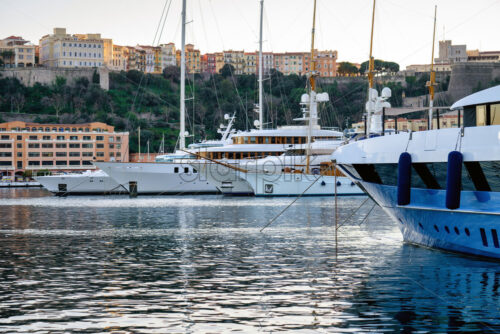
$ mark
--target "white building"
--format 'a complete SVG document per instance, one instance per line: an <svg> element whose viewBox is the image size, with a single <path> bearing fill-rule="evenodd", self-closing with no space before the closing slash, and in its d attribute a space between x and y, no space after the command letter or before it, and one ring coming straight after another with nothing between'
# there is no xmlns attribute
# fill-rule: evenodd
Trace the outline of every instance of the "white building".
<svg viewBox="0 0 500 334"><path fill-rule="evenodd" d="M40 40L40 64L49 67L66 67L70 68L79 67L99 67L104 65L104 42L100 34L79 34L71 35L67 34L65 28L54 28L54 34L43 36Z"/></svg>
<svg viewBox="0 0 500 334"><path fill-rule="evenodd" d="M169 43L167 44L162 44L160 45L161 51L161 66L162 70L169 66L176 66L176 51L175 44L173 43Z"/></svg>

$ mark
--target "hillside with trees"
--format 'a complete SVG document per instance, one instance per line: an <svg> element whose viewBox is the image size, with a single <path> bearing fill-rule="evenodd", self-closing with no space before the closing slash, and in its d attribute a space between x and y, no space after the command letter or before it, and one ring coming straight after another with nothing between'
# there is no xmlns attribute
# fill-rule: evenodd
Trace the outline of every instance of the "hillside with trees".
<svg viewBox="0 0 500 334"><path fill-rule="evenodd" d="M115 126L117 131L130 131L130 152L137 152L137 128L141 128L141 149L143 153L149 140L151 152L156 152L164 135L166 149L173 149L177 140L179 128L179 102L180 72L178 67L170 67L165 69L162 75L145 74L137 71L110 73L110 91L103 90L98 86L99 78L97 72L91 82L84 77L69 86L64 78L58 78L50 85L36 84L32 87L26 87L16 79L0 77L0 117L5 121L11 119L9 115L28 114L34 122L59 123L80 123L94 121L101 121ZM258 98L257 79L255 75L232 75L234 69L228 64L217 75L201 74L189 75L186 87L186 99L187 130L193 135L188 142L219 137L217 131L219 124L224 123L224 114L236 114L235 129L244 130L253 128L253 121L259 117L254 111ZM281 125L298 124L292 120L301 115L300 96L307 91L306 76L286 75L273 70L264 82L264 93L265 127L275 127ZM321 126L343 128L361 120L366 98L366 80L339 80L329 84L318 84L318 92L329 92L331 102L320 108ZM393 90L392 104L396 106L401 105L401 94L403 90L401 83L387 83ZM406 79L411 90L420 92L425 86L419 87L423 80L417 79L413 82L411 77ZM408 88L404 88L407 96L413 96Z"/></svg>

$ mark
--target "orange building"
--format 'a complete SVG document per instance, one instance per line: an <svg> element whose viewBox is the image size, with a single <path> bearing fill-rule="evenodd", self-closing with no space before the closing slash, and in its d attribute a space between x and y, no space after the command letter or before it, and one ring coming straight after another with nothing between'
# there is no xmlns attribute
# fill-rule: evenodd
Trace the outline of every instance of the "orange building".
<svg viewBox="0 0 500 334"><path fill-rule="evenodd" d="M64 171L94 169L92 161L110 161L129 162L128 150L129 132L115 132L113 126L98 122L79 124L48 124L30 123L19 121L5 123L0 123L0 173L7 175L19 174L27 170L51 170Z"/></svg>

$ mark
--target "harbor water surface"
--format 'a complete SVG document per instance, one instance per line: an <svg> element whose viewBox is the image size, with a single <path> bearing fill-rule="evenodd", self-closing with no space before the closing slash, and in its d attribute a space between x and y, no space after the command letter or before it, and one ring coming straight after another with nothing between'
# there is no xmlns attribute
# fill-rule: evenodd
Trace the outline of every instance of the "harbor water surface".
<svg viewBox="0 0 500 334"><path fill-rule="evenodd" d="M106 196L57 198L40 189L0 189L0 332L5 333L178 333L265 332L294 331L302 333L333 332L500 332L500 263L417 247L403 243L398 227L380 208L374 207L370 199L349 221L343 222L367 197L343 197L338 199L340 215L337 244L335 237L334 198L301 198L262 233L260 228L292 202L292 198L226 198L219 196L140 197L133 199L123 196Z"/></svg>

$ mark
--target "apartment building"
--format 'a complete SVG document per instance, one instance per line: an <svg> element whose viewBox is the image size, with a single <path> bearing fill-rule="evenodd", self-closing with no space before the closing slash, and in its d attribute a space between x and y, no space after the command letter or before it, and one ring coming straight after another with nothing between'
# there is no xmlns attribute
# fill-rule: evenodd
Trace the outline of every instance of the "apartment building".
<svg viewBox="0 0 500 334"><path fill-rule="evenodd" d="M109 69L113 71L126 71L127 69L128 54L126 51L126 47L118 45L113 45L112 54L112 60L110 64L108 66Z"/></svg>
<svg viewBox="0 0 500 334"><path fill-rule="evenodd" d="M335 77L337 74L337 51L331 50L323 51L319 51L315 50L316 70L320 77ZM304 58L304 62L307 67L311 66L308 63L308 58ZM304 68L304 72L305 74L308 70Z"/></svg>
<svg viewBox="0 0 500 334"><path fill-rule="evenodd" d="M134 48L136 47L126 46L124 50L125 55L127 59L127 71L134 70L145 72L146 70L146 54L145 50Z"/></svg>
<svg viewBox="0 0 500 334"><path fill-rule="evenodd" d="M228 50L223 52L224 64L229 64L233 66L234 68L234 75L239 75L244 74L244 73L245 62L244 51L240 51Z"/></svg>
<svg viewBox="0 0 500 334"><path fill-rule="evenodd" d="M244 53L244 63L243 74L254 74L258 73L258 66L257 68L258 60L258 53L254 52L250 53Z"/></svg>
<svg viewBox="0 0 500 334"><path fill-rule="evenodd" d="M39 43L40 47L40 64L49 67L65 67L69 68L80 67L101 67L104 63L104 41L99 34L79 34L71 35L67 34L65 28L54 28L53 35L46 35L41 38Z"/></svg>
<svg viewBox="0 0 500 334"><path fill-rule="evenodd" d="M187 73L200 73L201 71L201 61L200 56L201 58L200 52L198 49L194 49L194 45L192 44L186 44L185 48L185 52L186 68ZM181 54L181 50L177 50L176 53L176 58L177 66L180 66Z"/></svg>
<svg viewBox="0 0 500 334"><path fill-rule="evenodd" d="M469 50L471 51L467 51L468 61L469 62L500 62L500 51L489 51Z"/></svg>
<svg viewBox="0 0 500 334"><path fill-rule="evenodd" d="M175 44L173 43L167 43L169 44L164 44L160 45L161 51L161 66L162 70L169 66L176 66L176 51Z"/></svg>
<svg viewBox="0 0 500 334"><path fill-rule="evenodd" d="M136 49L144 51L145 61L145 69L146 73L151 73L160 74L162 71L162 63L161 59L162 55L162 49L160 46L154 47L156 46L151 46L137 45Z"/></svg>
<svg viewBox="0 0 500 334"><path fill-rule="evenodd" d="M19 36L10 36L0 41L0 57L3 61L6 67L31 67L35 66L35 46L28 41Z"/></svg>
<svg viewBox="0 0 500 334"><path fill-rule="evenodd" d="M215 53L208 53L201 56L201 71L206 73L210 73L212 74L216 73L216 57Z"/></svg>
<svg viewBox="0 0 500 334"><path fill-rule="evenodd" d="M274 53L274 67L277 71L281 72L286 75L294 74L299 75L303 75L308 67L304 66L305 57L306 53L302 52L288 52L284 53Z"/></svg>
<svg viewBox="0 0 500 334"><path fill-rule="evenodd" d="M274 67L274 54L271 52L263 52L262 56L263 62L263 74L267 76ZM257 70L258 72L259 62L259 56L257 53L256 62Z"/></svg>
<svg viewBox="0 0 500 334"><path fill-rule="evenodd" d="M65 171L93 169L92 161L112 161L129 162L128 148L129 132L115 132L113 126L98 122L79 124L44 124L15 121L6 123L0 123L0 172L4 175L13 175L21 173L26 170L39 170L43 169Z"/></svg>

